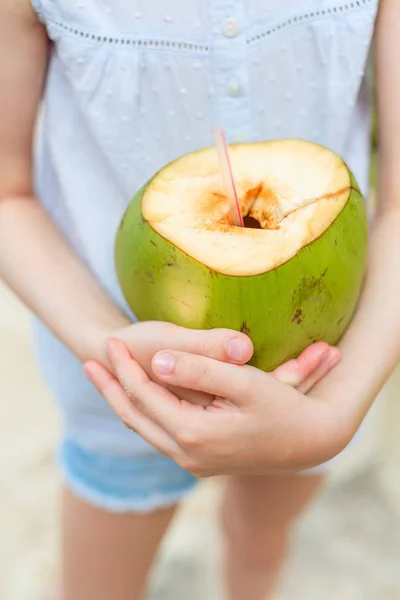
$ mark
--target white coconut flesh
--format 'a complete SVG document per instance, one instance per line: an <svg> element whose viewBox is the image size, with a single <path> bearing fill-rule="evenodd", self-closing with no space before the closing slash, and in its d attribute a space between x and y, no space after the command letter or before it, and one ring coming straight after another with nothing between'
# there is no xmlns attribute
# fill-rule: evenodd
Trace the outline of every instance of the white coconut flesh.
<svg viewBox="0 0 400 600"><path fill-rule="evenodd" d="M279 267L320 236L330 227L344 207L351 193L351 182L349 170L339 156L324 147L300 140L281 140L269 142L230 146L229 151L242 214L245 222L245 228L234 226L229 215L230 208L224 190L217 155L213 148L186 155L166 167L151 181L142 198L142 216L156 232L188 255L217 272L234 276L258 275Z"/></svg>

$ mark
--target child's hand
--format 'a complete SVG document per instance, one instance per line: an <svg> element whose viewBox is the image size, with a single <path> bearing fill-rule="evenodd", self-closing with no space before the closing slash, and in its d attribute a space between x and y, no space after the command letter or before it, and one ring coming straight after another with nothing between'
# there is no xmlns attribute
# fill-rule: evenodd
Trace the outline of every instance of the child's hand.
<svg viewBox="0 0 400 600"><path fill-rule="evenodd" d="M224 362L235 364L244 364L249 361L253 353L253 346L249 337L242 333L226 329L217 329L197 331L162 322L142 322L123 328L116 333L115 337L125 343L134 359L145 371L149 377L158 383L163 384L180 398L199 404L209 405L210 401L210 396L201 391L195 391L169 385L159 379L152 370L151 363L153 356L161 350L169 349L203 356ZM332 348L323 343L316 343L303 352L297 360L292 360L278 368L273 374L282 381L306 391L309 389L329 371L331 362L337 360L340 355L338 349Z"/></svg>
<svg viewBox="0 0 400 600"><path fill-rule="evenodd" d="M342 449L347 432L341 425L335 406L307 397L290 385L277 381L278 377L307 389L312 383L312 377L307 377L304 365L310 365L322 349L319 343L305 351L300 358L281 367L272 376L250 366L234 365L205 357L177 351L160 352L153 357L152 368L155 376L165 384L179 388L198 390L210 396L208 406L194 405L184 401L150 379L130 354L125 345L113 339L108 347L116 378L96 362L85 363L85 372L127 426L139 434L156 448L196 475L201 477L222 474L242 473L255 474L292 471L313 466L328 459ZM323 370L329 370L339 359L338 350L321 345L332 354Z"/></svg>

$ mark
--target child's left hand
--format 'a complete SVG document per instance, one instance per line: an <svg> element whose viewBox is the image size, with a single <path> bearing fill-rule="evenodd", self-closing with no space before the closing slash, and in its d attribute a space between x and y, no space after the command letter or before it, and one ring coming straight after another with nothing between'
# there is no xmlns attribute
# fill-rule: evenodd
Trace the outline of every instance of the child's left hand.
<svg viewBox="0 0 400 600"><path fill-rule="evenodd" d="M341 425L340 417L332 403L321 402L304 394L340 360L339 350L320 343L310 346L297 360L291 361L269 374L249 366L234 365L195 355L172 351L159 352L154 357L152 365L157 378L167 384L210 393L215 399L207 407L196 405L183 401L150 379L139 365L134 361L125 345L117 340L110 340L109 353L117 379L98 363L87 363L84 370L124 423L160 451L197 476L205 477L223 474L265 474L295 471L311 467L324 462L339 452L352 437ZM320 358L326 352L325 361Z"/></svg>

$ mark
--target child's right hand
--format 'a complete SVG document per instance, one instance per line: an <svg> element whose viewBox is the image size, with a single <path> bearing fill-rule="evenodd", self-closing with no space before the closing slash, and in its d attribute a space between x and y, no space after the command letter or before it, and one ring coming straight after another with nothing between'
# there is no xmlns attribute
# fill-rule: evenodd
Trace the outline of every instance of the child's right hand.
<svg viewBox="0 0 400 600"><path fill-rule="evenodd" d="M184 328L170 323L148 321L131 325L114 332L113 337L118 339L125 343L134 358L146 372L148 376L160 384L165 385L165 383L155 378L151 365L154 354L161 350L169 349L203 356L224 362L241 365L249 361L253 353L253 345L249 337L242 333L228 329L194 330ZM292 360L282 365L271 374L281 381L288 383L294 387L299 387L304 393L308 390L330 370L331 359L340 355L339 350L319 341L305 350L296 360ZM179 388L169 387L180 398L195 403L209 405L210 401L209 395L202 392Z"/></svg>

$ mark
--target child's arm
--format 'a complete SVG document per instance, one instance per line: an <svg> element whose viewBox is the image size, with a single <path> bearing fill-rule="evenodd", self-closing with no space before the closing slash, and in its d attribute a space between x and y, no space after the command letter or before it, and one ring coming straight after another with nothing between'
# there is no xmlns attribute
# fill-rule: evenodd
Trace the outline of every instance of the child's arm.
<svg viewBox="0 0 400 600"><path fill-rule="evenodd" d="M33 197L32 150L33 130L45 80L49 51L49 44L44 27L40 24L27 0L3 0L0 4L0 275L25 303L82 359L95 356L104 361L103 341L110 332L129 324L128 320L108 298L68 246L41 206Z"/></svg>
<svg viewBox="0 0 400 600"><path fill-rule="evenodd" d="M379 130L380 134L379 153L380 161L379 172L378 209L371 233L368 276L360 307L350 329L341 344L343 360L334 373L316 387L315 394L333 398L348 407L348 414L355 428L364 417L379 391L399 361L400 357L400 73L399 68L400 46L400 13L398 0L383 0L380 4L375 37L375 56Z"/></svg>

